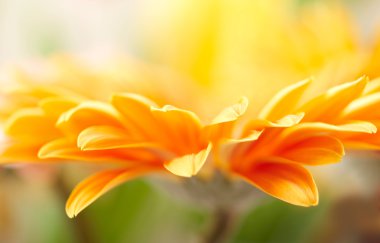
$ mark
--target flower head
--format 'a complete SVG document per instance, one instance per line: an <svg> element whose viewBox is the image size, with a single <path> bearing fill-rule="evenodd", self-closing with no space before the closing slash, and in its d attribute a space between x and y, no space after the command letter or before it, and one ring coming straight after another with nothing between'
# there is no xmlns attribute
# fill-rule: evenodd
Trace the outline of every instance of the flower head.
<svg viewBox="0 0 380 243"><path fill-rule="evenodd" d="M248 117L242 118L248 107L248 100L244 97L236 103L224 109L206 124L193 112L170 105L160 107L153 101L141 95L130 93L114 93L108 102L74 97L61 92L46 92L33 107L21 108L8 117L5 129L9 142L2 154L2 159L14 160L62 161L70 160L111 165L115 168L102 171L85 180L76 187L68 200L66 209L69 216L73 217L106 192L125 181L154 172L166 173L182 177L200 176L219 171L232 179L240 177L273 196L290 203L303 206L309 206L318 204L318 192L312 176L304 165L320 165L338 162L343 158L345 145L357 148L377 146L376 132L377 114L365 115L368 110L379 102L376 98L379 92L377 80L369 84L367 78L363 77L356 81L339 85L313 98L304 100L303 96L312 80L306 80L287 87L281 91L263 108L256 118ZM33 86L26 94L33 95L36 91Z"/></svg>

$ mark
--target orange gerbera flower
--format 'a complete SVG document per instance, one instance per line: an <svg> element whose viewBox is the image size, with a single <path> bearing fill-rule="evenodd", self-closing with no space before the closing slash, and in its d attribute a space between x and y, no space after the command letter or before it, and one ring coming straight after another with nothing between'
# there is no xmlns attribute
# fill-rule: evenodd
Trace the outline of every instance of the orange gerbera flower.
<svg viewBox="0 0 380 243"><path fill-rule="evenodd" d="M359 148L366 144L375 144L378 136L370 135L376 132L376 116L361 116L377 102L380 89L377 80L368 85L367 78L361 78L356 81L338 86L306 102L301 98L310 82L306 80L288 87L278 93L262 110L257 118L245 123L240 119L247 109L248 101L245 97L236 104L226 108L205 126L195 113L168 105L160 108L152 101L143 96L129 93L114 94L110 102L105 102L81 99L71 99L63 94L42 98L37 107L19 110L8 119L5 131L11 142L1 157L9 159L17 157L44 160L72 160L110 164L114 164L118 168L103 171L87 179L78 185L69 198L66 209L68 216L73 217L106 192L123 182L153 172L167 172L182 177L189 177L204 173L202 168L207 162L207 168L212 171L220 170L227 177L235 175L242 177L269 194L292 204L304 206L316 205L318 201L318 193L313 178L304 165L318 165L339 162L343 156L345 144Z"/></svg>
<svg viewBox="0 0 380 243"><path fill-rule="evenodd" d="M221 10L205 28L185 29L190 35L172 35L175 44L166 41L157 47L161 52L164 48L168 53L157 58L193 81L153 67L119 61L99 70L83 67L67 57L53 60L51 76L45 77L18 72L16 79L21 81L25 89L6 95L6 103L0 117L6 120L4 132L7 140L1 155L3 162L26 161L46 162L71 160L108 164L117 167L99 173L85 180L76 187L68 200L66 209L68 216L73 217L99 197L122 182L153 172L162 172L182 177L202 176L219 170L227 178L241 177L272 196L296 205L309 206L318 204L318 192L312 176L305 166L339 162L344 154L344 147L359 149L379 149L380 141L379 135L373 135L380 124L380 113L375 110L380 101L380 80L374 80L370 82L364 77L356 81L340 85L310 99L303 98L311 81L307 80L292 85L282 90L255 115L267 96L274 90L296 78L314 73L322 80L333 77L338 81L357 75L367 64L368 58L358 46L344 15L336 14L339 10L320 9L333 21L324 22L326 15L315 11L310 19L309 10L303 13L309 17L297 22L282 8L288 1L278 1L281 5L260 1L235 5L225 1L215 1L210 5L198 0L197 4L205 8L204 17L209 18L208 10L214 11L214 6ZM209 122L205 122L217 107L236 94L246 94L260 105L250 107L249 117L241 118L247 109L249 99L243 98L237 103L224 109ZM253 26L252 36L243 35L242 29L236 28L241 20ZM194 45L184 55L178 56L177 48L190 43ZM244 13L244 18L238 18L230 12L232 6L233 13ZM282 38L287 48L273 43ZM343 28L325 28L332 22ZM261 15L251 15L253 9L260 9ZM272 19L274 8L278 14L279 19ZM248 21L252 16L258 17L258 21ZM258 34L267 38L255 38L253 33ZM326 86L332 83L320 82L319 86ZM272 80L269 85L260 80ZM360 62L366 60L363 65L352 65ZM276 31L266 31L269 26ZM356 67L347 71L347 66ZM185 16L195 16L192 12ZM336 29L343 30L335 34Z"/></svg>
<svg viewBox="0 0 380 243"><path fill-rule="evenodd" d="M262 110L259 117L265 120L260 119L249 122L245 128L241 138L227 144L228 152L225 156L225 169L241 176L267 193L290 203L303 206L315 205L318 201L317 189L311 175L303 166L307 165L312 166L340 162L344 154L344 144L356 148L362 148L363 144L367 144L378 140L378 135L374 135L377 129L374 124L380 116L376 115L369 117L357 115L360 113L367 113L370 105L379 105L379 100L371 102L366 102L367 96L363 91L367 83L367 78L360 78L359 80L332 88L326 92L304 103L300 102L301 96L305 91L311 80L304 81L288 87L280 92ZM250 138L258 131L262 131L251 142ZM269 120L277 120L276 123L265 121ZM288 116L285 114L297 114ZM363 105L359 108L358 103Z"/></svg>

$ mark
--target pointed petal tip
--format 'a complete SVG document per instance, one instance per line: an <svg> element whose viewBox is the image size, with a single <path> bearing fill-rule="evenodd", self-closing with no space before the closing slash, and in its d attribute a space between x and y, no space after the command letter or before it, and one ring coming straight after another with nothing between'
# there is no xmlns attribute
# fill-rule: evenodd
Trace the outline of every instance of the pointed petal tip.
<svg viewBox="0 0 380 243"><path fill-rule="evenodd" d="M85 135L84 137L84 133L86 130L82 131L78 136L76 142L78 148L82 151L86 151L87 149L86 150L89 140L88 142L88 138L87 140Z"/></svg>
<svg viewBox="0 0 380 243"><path fill-rule="evenodd" d="M66 208L65 206L66 213L69 218L74 218L82 211L90 205L100 197L115 187L125 182L133 179L156 170L152 167L135 167L137 168L121 169L105 171L100 172L86 179L77 185L71 193L66 203Z"/></svg>
<svg viewBox="0 0 380 243"><path fill-rule="evenodd" d="M249 99L245 96L244 96L240 97L240 99L238 100L238 104L240 104L246 107L249 105Z"/></svg>
<svg viewBox="0 0 380 243"><path fill-rule="evenodd" d="M65 209L66 213L67 216L71 219L73 219L77 217L85 208L77 208L72 205L74 204L69 204L70 200L69 199L66 203Z"/></svg>
<svg viewBox="0 0 380 243"><path fill-rule="evenodd" d="M304 198L299 200L287 201L281 198L279 198L277 199L283 200L288 203L292 204L296 206L307 207L311 207L318 206L319 202L319 194L317 190L316 192L312 194L313 193L308 194L307 197Z"/></svg>
<svg viewBox="0 0 380 243"><path fill-rule="evenodd" d="M164 166L167 170L175 175L189 178L196 175L201 169L206 161L211 151L212 147L212 143L209 143L206 149L204 149L195 154L188 154L181 157L176 158L168 162L164 163Z"/></svg>
<svg viewBox="0 0 380 243"><path fill-rule="evenodd" d="M171 105L164 105L164 106L160 108L152 106L150 108L151 111L154 112L166 112L178 110L182 110Z"/></svg>
<svg viewBox="0 0 380 243"><path fill-rule="evenodd" d="M66 215L71 219L75 218L78 214L78 213L73 212L71 209L66 207Z"/></svg>
<svg viewBox="0 0 380 243"><path fill-rule="evenodd" d="M342 90L351 89L356 89L362 92L369 81L369 78L366 76L361 76L361 77L353 81L347 82L333 87L328 90L327 90L326 94L333 95L334 95L338 92L341 92Z"/></svg>
<svg viewBox="0 0 380 243"><path fill-rule="evenodd" d="M275 94L269 101L261 110L258 117L262 119L275 120L279 119L287 114L292 113L297 106L302 96L306 90L309 86L313 79L314 78L308 78L285 87Z"/></svg>
<svg viewBox="0 0 380 243"><path fill-rule="evenodd" d="M309 85L313 82L314 82L315 78L314 76L311 76L307 78L298 82L299 87L300 86Z"/></svg>
<svg viewBox="0 0 380 243"><path fill-rule="evenodd" d="M233 121L237 120L240 117L245 113L248 107L249 103L248 97L242 96L238 101L237 103L228 107L223 110L213 119L209 125L214 125Z"/></svg>
<svg viewBox="0 0 380 243"><path fill-rule="evenodd" d="M295 125L301 122L302 118L303 119L305 115L304 111L293 115L289 115L285 116L277 121L276 123L281 126L286 127L290 127Z"/></svg>
<svg viewBox="0 0 380 243"><path fill-rule="evenodd" d="M46 150L44 146L40 148L37 155L38 158L43 159L49 158L51 157L51 153L50 153L47 151Z"/></svg>
<svg viewBox="0 0 380 243"><path fill-rule="evenodd" d="M370 128L370 132L369 133L373 134L377 133L377 127L373 124L374 125Z"/></svg>
<svg viewBox="0 0 380 243"><path fill-rule="evenodd" d="M274 160L274 161L262 163L255 166L250 170L246 171L238 172L245 180L272 196L288 203L299 206L308 207L317 205L319 198L318 191L314 179L309 171L304 167L294 163L283 163L283 162Z"/></svg>
<svg viewBox="0 0 380 243"><path fill-rule="evenodd" d="M357 124L358 130L361 129L361 132L364 133L373 134L377 133L377 129L376 125L370 122L362 121L364 122L358 123Z"/></svg>

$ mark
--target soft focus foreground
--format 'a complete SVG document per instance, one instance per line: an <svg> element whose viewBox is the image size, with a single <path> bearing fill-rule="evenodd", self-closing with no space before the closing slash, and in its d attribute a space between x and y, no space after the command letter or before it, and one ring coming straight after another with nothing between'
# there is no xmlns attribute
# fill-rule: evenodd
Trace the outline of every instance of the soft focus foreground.
<svg viewBox="0 0 380 243"><path fill-rule="evenodd" d="M24 9L17 2L5 2L3 25L4 40L2 104L1 115L4 125L2 183L1 236L5 242L303 242L376 242L380 239L376 206L378 201L377 156L380 140L376 131L379 125L379 49L375 19L361 16L361 12L380 7L371 2L327 3L316 1L208 1L201 1L160 4L147 0L138 4L126 1L100 2L56 3L57 16L31 14L30 19L22 19ZM119 187L99 200L74 220L68 221L63 213L64 203L76 183L88 174L95 174L77 186L67 201L66 210L69 217L74 217L107 191L126 181L145 176ZM293 205L265 197L242 179L270 195ZM325 165L341 161L345 154L345 162L338 165L315 169L314 165ZM8 65L22 59L33 60L24 65ZM320 189L320 197L309 169L313 171ZM73 18L68 16L79 16L87 21L71 22ZM75 12L79 5L88 11ZM299 208L295 206L314 206L320 204L313 208ZM35 5L36 12L46 10Z"/></svg>

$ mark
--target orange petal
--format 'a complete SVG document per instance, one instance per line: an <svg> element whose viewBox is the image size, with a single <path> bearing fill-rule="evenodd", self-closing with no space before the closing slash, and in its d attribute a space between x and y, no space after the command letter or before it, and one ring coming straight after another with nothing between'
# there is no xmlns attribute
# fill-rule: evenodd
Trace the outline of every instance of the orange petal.
<svg viewBox="0 0 380 243"><path fill-rule="evenodd" d="M248 106L248 100L246 97L242 97L237 103L233 105L226 108L215 117L209 125L213 125L228 122L235 121L245 113Z"/></svg>
<svg viewBox="0 0 380 243"><path fill-rule="evenodd" d="M19 143L15 143L13 144L3 144L2 147L0 154L0 163L13 163L22 161L23 162L36 162L38 159L37 153L41 146L40 144L31 144Z"/></svg>
<svg viewBox="0 0 380 243"><path fill-rule="evenodd" d="M309 165L319 165L340 162L344 154L344 149L343 145L340 140L333 137L327 136L317 136L315 137L310 137L282 149L282 152L279 153L280 156L295 162L297 162Z"/></svg>
<svg viewBox="0 0 380 243"><path fill-rule="evenodd" d="M361 133L363 134L350 134L350 136L348 136L344 137L344 141L345 145L351 148L358 149L362 149L379 150L380 148L380 133L372 134L368 134ZM380 120L374 120L372 121L376 127L380 127Z"/></svg>
<svg viewBox="0 0 380 243"><path fill-rule="evenodd" d="M242 151L248 148L254 141L258 140L262 133L262 131L254 131L248 135L242 138L236 139L227 139L221 142L219 145L217 156L220 156L214 161L214 165L218 167L227 168L236 160L239 160L238 156L242 154L237 153L237 152L239 148L241 152Z"/></svg>
<svg viewBox="0 0 380 243"><path fill-rule="evenodd" d="M111 103L122 115L126 128L131 135L145 139L154 139L161 136L162 134L159 127L153 117L151 113L151 107L157 107L155 103L144 97L139 95L127 93L113 95Z"/></svg>
<svg viewBox="0 0 380 243"><path fill-rule="evenodd" d="M238 103L233 105L226 108L215 117L212 122L203 128L203 139L207 141L211 141L215 143L222 139L231 139L235 123L235 121L245 113L248 106L248 100L246 97L242 97L238 102Z"/></svg>
<svg viewBox="0 0 380 243"><path fill-rule="evenodd" d="M332 135L339 138L339 137L356 134L364 133L371 134L376 133L377 129L375 125L369 122L361 121L355 121L344 124L338 125L333 125L325 123L319 122L308 122L302 123L290 128L286 129L281 135L281 139L289 139L286 137L290 137L294 140L301 139L310 135L311 134L327 134Z"/></svg>
<svg viewBox="0 0 380 243"><path fill-rule="evenodd" d="M293 113L300 100L306 89L312 80L310 79L305 80L289 86L282 90L274 96L272 100L262 109L259 115L259 118L271 120L277 120L289 113Z"/></svg>
<svg viewBox="0 0 380 243"><path fill-rule="evenodd" d="M116 155L109 152L93 151L82 151L77 147L75 142L65 138L61 138L52 141L42 146L38 153L38 157L41 159L45 159L49 158L54 159L67 159L71 160L92 161L114 161L123 162L123 159L116 157Z"/></svg>
<svg viewBox="0 0 380 243"><path fill-rule="evenodd" d="M380 78L375 78L377 79L370 80L370 81L367 85L365 91L366 94L371 94L375 93L380 92Z"/></svg>
<svg viewBox="0 0 380 243"><path fill-rule="evenodd" d="M172 160L164 163L164 167L169 171L174 174L178 176L187 177L191 177L197 174L204 164L205 163L212 148L211 142L206 149L202 150L195 154L189 154Z"/></svg>
<svg viewBox="0 0 380 243"><path fill-rule="evenodd" d="M72 218L76 216L84 209L105 193L117 186L127 181L156 170L151 168L134 168L132 169L125 169L104 171L94 175L90 177L78 184L71 194L66 204L66 212L69 217Z"/></svg>
<svg viewBox="0 0 380 243"><path fill-rule="evenodd" d="M244 129L246 132L250 132L254 130L260 130L273 127L274 128L282 128L294 126L300 122L304 116L304 113L298 113L300 114L292 115L288 115L274 122L269 121L269 120L262 119L258 119L252 120L248 123Z"/></svg>
<svg viewBox="0 0 380 243"><path fill-rule="evenodd" d="M181 154L186 154L195 150L199 148L200 144L201 132L202 127L201 123L199 119L194 113L171 106L167 105L162 108L156 108L152 107L151 111L155 119L163 133L160 138L160 141L165 142L167 146L173 150Z"/></svg>
<svg viewBox="0 0 380 243"><path fill-rule="evenodd" d="M378 108L380 104L380 93L373 93L375 94L368 95L355 100L346 107L342 112L340 116L340 118L353 120L358 119L362 120L379 119L380 117L380 112Z"/></svg>
<svg viewBox="0 0 380 243"><path fill-rule="evenodd" d="M240 172L239 174L249 182L270 195L284 201L295 205L304 206L313 206L318 204L318 192L314 181L308 170L297 164L292 164L268 162L257 164L257 165L249 171Z"/></svg>
<svg viewBox="0 0 380 243"><path fill-rule="evenodd" d="M367 150L380 150L380 141L379 139L373 140L366 139L360 138L362 139L354 139L356 138L352 139L345 140L345 146L352 149Z"/></svg>
<svg viewBox="0 0 380 243"><path fill-rule="evenodd" d="M125 129L118 128L109 126L94 126L86 129L81 132L78 137L77 142L78 147L82 150L104 150L120 148L129 148L138 147L142 148L147 147L158 147L158 145L153 143L140 141L130 137L126 133Z"/></svg>
<svg viewBox="0 0 380 243"><path fill-rule="evenodd" d="M61 135L60 131L55 127L55 119L47 116L41 109L37 108L31 108L27 109L23 109L14 113L7 121L5 125L5 132L8 136L19 139L27 141L34 141L38 144L38 141L47 141Z"/></svg>
<svg viewBox="0 0 380 243"><path fill-rule="evenodd" d="M43 99L39 102L39 106L45 113L55 117L57 118L63 113L70 109L76 107L74 106L78 105L79 100L70 99L62 97L51 97Z"/></svg>
<svg viewBox="0 0 380 243"><path fill-rule="evenodd" d="M77 146L76 142L70 139L64 138L54 140L42 146L38 153L38 157L41 159L56 159L75 160L85 162L120 163L131 165L136 164L161 164L164 159L174 155L167 154L159 149L150 149L135 147L123 149L97 150L80 150Z"/></svg>
<svg viewBox="0 0 380 243"><path fill-rule="evenodd" d="M243 143L249 143L258 140L261 135L264 132L262 131L253 130L250 134L244 137L236 139L226 139L223 143L223 144L230 145L235 145Z"/></svg>
<svg viewBox="0 0 380 243"><path fill-rule="evenodd" d="M298 110L301 112L305 112L305 116L304 121L316 121L316 120L324 122L333 121L347 105L357 98L362 94L365 87L368 81L368 77L363 77L355 81L343 84L332 88L322 95L315 98L310 101L304 105Z"/></svg>
<svg viewBox="0 0 380 243"><path fill-rule="evenodd" d="M122 123L120 121L120 116L115 109L111 106L105 103L92 101L90 102L84 102L62 114L59 118L57 122L57 126L61 129L67 133L75 136L85 129L91 126L102 125L106 125L118 127L122 127Z"/></svg>

